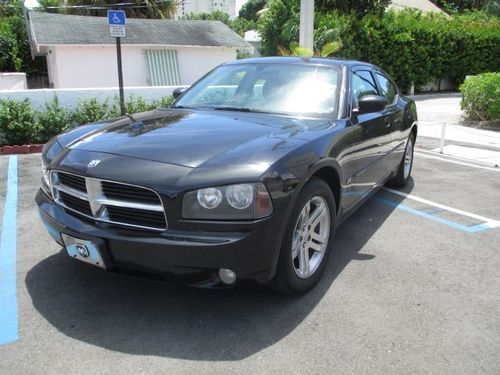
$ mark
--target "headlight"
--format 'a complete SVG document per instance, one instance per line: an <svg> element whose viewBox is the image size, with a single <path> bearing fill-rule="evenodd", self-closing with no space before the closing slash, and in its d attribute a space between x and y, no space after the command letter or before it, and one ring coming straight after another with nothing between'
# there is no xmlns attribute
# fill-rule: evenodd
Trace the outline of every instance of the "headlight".
<svg viewBox="0 0 500 375"><path fill-rule="evenodd" d="M182 217L190 219L227 220L249 220L256 219L268 216L272 213L272 205L270 197L265 187L262 183L251 184L246 183L217 187L211 187L189 192L184 195L182 210Z"/></svg>
<svg viewBox="0 0 500 375"><path fill-rule="evenodd" d="M204 189L198 190L197 194L197 198L198 202L203 208L208 209L213 209L220 205L222 201L222 194L220 190L216 188L208 188Z"/></svg>
<svg viewBox="0 0 500 375"><path fill-rule="evenodd" d="M50 189L50 181L48 168L47 167L46 162L43 157L42 160L42 167L43 179L46 186Z"/></svg>
<svg viewBox="0 0 500 375"><path fill-rule="evenodd" d="M231 185L226 188L226 197L228 202L233 208L240 209L245 209L249 207L253 203L254 191L254 187L249 184L240 184L238 185Z"/></svg>
<svg viewBox="0 0 500 375"><path fill-rule="evenodd" d="M43 150L42 155L42 170L43 176L42 183L42 187L50 196L50 172L48 167L54 158L59 154L60 154L63 149L58 143L56 138L53 139L46 143Z"/></svg>

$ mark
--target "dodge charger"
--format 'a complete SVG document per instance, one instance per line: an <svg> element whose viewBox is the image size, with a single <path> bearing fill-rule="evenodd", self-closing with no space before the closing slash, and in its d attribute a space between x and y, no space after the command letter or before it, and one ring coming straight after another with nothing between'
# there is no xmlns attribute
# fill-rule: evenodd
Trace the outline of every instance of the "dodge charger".
<svg viewBox="0 0 500 375"><path fill-rule="evenodd" d="M71 257L106 270L138 274L200 286L226 286L248 281L269 286L285 294L303 293L315 285L323 273L334 244L334 234L338 225L384 184L403 188L410 178L417 127L415 103L404 96L391 78L380 68L364 62L319 58L275 57L240 60L224 64L211 71L188 89L176 89L171 107L77 127L54 138L46 144L42 155L43 175L36 199L41 218L49 233Z"/></svg>

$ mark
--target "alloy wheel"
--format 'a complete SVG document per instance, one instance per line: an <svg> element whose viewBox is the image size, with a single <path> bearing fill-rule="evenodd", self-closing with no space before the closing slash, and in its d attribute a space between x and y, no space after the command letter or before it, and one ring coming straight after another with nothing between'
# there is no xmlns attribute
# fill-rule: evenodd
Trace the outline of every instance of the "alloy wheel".
<svg viewBox="0 0 500 375"><path fill-rule="evenodd" d="M404 162L404 178L405 180L409 177L411 170L413 159L413 139L411 136L408 140L407 146L405 151Z"/></svg>
<svg viewBox="0 0 500 375"><path fill-rule="evenodd" d="M314 196L305 204L298 218L294 228L292 244L292 257L293 267L297 276L304 279L310 277L318 268L325 254L328 243L331 222L330 219L330 211L326 200L320 196Z"/></svg>

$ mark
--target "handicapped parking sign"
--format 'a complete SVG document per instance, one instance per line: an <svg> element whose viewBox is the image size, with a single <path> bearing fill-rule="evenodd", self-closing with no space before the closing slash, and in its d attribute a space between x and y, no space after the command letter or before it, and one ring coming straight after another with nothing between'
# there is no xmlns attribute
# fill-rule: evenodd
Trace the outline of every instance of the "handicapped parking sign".
<svg viewBox="0 0 500 375"><path fill-rule="evenodd" d="M126 37L126 17L124 11L110 10L108 12L108 16L109 32L111 37L123 38Z"/></svg>

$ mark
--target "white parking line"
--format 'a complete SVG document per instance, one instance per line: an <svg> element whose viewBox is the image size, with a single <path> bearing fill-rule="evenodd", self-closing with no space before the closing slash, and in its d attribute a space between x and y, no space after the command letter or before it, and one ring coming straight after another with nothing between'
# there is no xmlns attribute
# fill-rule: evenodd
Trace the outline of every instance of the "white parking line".
<svg viewBox="0 0 500 375"><path fill-rule="evenodd" d="M394 194L410 199L445 210L451 212L464 216L465 216L481 221L483 225L489 228L495 228L500 226L500 221L492 219L479 215L458 209L451 207L419 197L386 187L382 189Z"/></svg>
<svg viewBox="0 0 500 375"><path fill-rule="evenodd" d="M463 162L451 159L445 156L437 156L425 154L420 151L421 150L416 150L414 154L417 156L431 159L435 159L440 160L446 162L462 165L481 169L484 169L496 172L500 172L500 168L491 167L483 166L465 162Z"/></svg>

